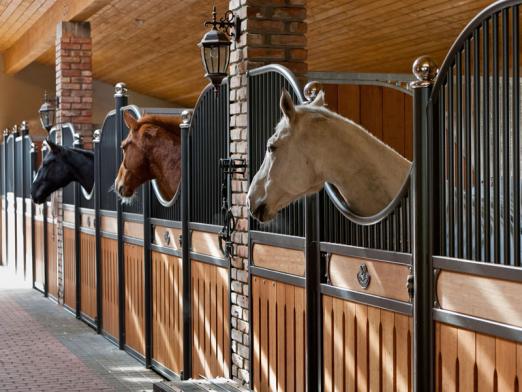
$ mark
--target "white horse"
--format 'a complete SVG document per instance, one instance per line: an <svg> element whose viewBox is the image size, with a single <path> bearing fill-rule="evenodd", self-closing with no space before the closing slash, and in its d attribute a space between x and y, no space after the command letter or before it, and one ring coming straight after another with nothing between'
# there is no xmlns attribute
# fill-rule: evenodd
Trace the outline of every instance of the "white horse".
<svg viewBox="0 0 522 392"><path fill-rule="evenodd" d="M273 136L268 140L265 158L259 170L253 179L248 192L248 204L251 214L262 223L273 219L277 212L299 198L320 191L327 181L336 186L352 211L359 216L372 216L384 209L397 195L410 172L411 162L357 124L331 111L324 107L324 92L320 92L314 101L306 105L295 106L288 92L283 90L280 101L280 105L283 115Z"/></svg>

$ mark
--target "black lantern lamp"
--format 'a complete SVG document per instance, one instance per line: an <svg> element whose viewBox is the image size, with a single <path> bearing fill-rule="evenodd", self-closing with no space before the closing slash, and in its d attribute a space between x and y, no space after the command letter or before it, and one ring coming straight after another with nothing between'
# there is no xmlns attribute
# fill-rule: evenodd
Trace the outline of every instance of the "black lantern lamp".
<svg viewBox="0 0 522 392"><path fill-rule="evenodd" d="M39 114L41 123L43 127L48 132L51 130L55 123L56 110L59 105L59 101L58 98L53 99L48 96L47 92L45 90L44 101L39 110Z"/></svg>
<svg viewBox="0 0 522 392"><path fill-rule="evenodd" d="M239 40L240 30L240 20L239 16L235 16L232 11L228 10L222 19L217 20L217 15L216 8L214 5L212 14L213 20L205 22L205 26L212 26L212 29L205 34L198 46L201 48L201 52L202 62L205 69L205 76L213 84L217 96L222 81L228 74L228 68L230 57L230 48L231 42L229 37L235 37L236 41ZM231 31L233 28L234 32Z"/></svg>

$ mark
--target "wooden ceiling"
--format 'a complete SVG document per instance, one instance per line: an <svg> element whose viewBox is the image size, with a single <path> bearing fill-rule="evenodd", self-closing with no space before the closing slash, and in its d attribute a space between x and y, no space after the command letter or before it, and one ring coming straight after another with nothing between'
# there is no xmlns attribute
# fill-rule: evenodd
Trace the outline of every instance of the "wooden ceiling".
<svg viewBox="0 0 522 392"><path fill-rule="evenodd" d="M433 57L440 65L452 44L462 30L474 16L493 1L489 0L431 0L427 1L411 0L352 0L348 1L334 0L308 0L308 21L309 71L318 71L401 73L410 73L413 61L420 55L427 54Z"/></svg>
<svg viewBox="0 0 522 392"><path fill-rule="evenodd" d="M454 40L471 18L493 1L489 0L363 0L308 0L308 27L309 71L377 72L409 73L414 59L421 54L430 54L440 63ZM212 0L105 0L106 4L90 16L93 41L93 69L95 78L110 83L125 81L130 89L186 106L194 105L201 89L205 84L197 44L206 30L202 22L210 17ZM55 3L74 0L0 0L0 52L6 51ZM38 62L54 65L54 48L51 44L48 50L39 56ZM216 0L219 14L228 9L228 0ZM100 4L102 0L88 0Z"/></svg>

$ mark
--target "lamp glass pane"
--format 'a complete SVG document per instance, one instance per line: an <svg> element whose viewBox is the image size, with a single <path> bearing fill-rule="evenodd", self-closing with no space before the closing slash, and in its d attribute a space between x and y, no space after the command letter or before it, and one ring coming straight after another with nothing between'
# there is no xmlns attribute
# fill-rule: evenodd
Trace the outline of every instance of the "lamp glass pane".
<svg viewBox="0 0 522 392"><path fill-rule="evenodd" d="M224 45L219 47L219 73L223 74L228 73L228 67L230 52L230 46L228 45Z"/></svg>

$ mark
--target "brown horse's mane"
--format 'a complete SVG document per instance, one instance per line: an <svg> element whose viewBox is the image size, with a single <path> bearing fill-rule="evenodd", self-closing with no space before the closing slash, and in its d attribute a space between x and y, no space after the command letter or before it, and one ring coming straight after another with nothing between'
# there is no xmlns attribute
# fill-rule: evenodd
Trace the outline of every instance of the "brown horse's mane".
<svg viewBox="0 0 522 392"><path fill-rule="evenodd" d="M179 127L181 123L180 117L176 116L166 116L150 115L146 115L138 120L139 127L146 124L158 126L168 131L174 131L179 134L180 129Z"/></svg>

